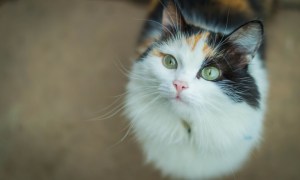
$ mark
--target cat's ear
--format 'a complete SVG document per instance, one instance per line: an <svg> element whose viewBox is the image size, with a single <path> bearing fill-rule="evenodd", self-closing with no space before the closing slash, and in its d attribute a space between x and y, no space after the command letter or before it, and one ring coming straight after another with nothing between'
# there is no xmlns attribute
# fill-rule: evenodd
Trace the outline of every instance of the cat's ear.
<svg viewBox="0 0 300 180"><path fill-rule="evenodd" d="M164 33L172 33L172 31L174 31L182 29L186 24L186 22L183 16L173 0L168 0L163 10L162 21L163 29Z"/></svg>
<svg viewBox="0 0 300 180"><path fill-rule="evenodd" d="M263 38L263 25L261 21L255 20L256 21L251 21L243 25L235 30L229 35L228 36L228 41L232 43L233 43L233 45L237 47L237 50L243 53L250 55L254 55L259 48L262 42Z"/></svg>

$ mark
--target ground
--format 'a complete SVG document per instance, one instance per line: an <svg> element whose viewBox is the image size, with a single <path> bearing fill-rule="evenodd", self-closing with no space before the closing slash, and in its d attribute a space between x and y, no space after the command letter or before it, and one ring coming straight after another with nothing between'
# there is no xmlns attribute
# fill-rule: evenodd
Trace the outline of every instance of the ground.
<svg viewBox="0 0 300 180"><path fill-rule="evenodd" d="M75 180L118 179L126 180L139 179L161 179L160 174L149 165L144 165L140 150L133 137L129 135L123 140L129 125L121 114L104 120L96 120L92 118L104 113L98 111L106 107L114 101L117 95L122 94L127 80L121 70L122 66L129 68L133 55L135 43L147 11L146 7L121 1L102 1L96 0L48 1L28 0L3 3L0 8L0 136L0 179L11 180L60 180L71 179ZM261 180L300 179L300 146L299 142L300 132L300 94L300 73L298 69L300 65L298 54L300 50L300 11L281 9L267 24L267 65L271 82L268 111L265 126L264 140L259 149L255 151L250 161L240 172L225 179Z"/></svg>

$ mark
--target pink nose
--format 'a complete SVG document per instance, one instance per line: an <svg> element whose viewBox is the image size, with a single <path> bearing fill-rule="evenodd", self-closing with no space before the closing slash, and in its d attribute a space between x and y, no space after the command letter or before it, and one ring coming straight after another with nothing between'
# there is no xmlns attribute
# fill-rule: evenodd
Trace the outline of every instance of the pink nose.
<svg viewBox="0 0 300 180"><path fill-rule="evenodd" d="M188 84L187 83L183 81L175 80L173 83L173 84L177 91L179 93L188 88Z"/></svg>

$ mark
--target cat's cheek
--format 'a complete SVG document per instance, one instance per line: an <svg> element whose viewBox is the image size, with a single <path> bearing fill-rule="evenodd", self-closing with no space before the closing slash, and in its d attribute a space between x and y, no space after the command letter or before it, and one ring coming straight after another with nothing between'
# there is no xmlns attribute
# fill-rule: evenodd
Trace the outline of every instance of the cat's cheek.
<svg viewBox="0 0 300 180"><path fill-rule="evenodd" d="M188 93L189 93L189 97L188 95L190 101L196 102L198 102L194 104L200 103L203 105L205 105L207 100L212 100L217 98L221 96L223 96L222 93L222 92L218 86L213 82L207 81L203 79L196 79L196 80L192 82L193 86Z"/></svg>
<svg viewBox="0 0 300 180"><path fill-rule="evenodd" d="M176 74L176 70L170 69L168 69L162 66L157 67L153 68L154 76L158 79L163 83L167 83L172 84L172 81L174 81Z"/></svg>

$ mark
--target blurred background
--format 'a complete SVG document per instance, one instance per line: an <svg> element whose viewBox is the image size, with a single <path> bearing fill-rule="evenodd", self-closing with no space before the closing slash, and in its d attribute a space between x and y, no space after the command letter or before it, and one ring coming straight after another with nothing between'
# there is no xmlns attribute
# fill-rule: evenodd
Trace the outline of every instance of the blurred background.
<svg viewBox="0 0 300 180"><path fill-rule="evenodd" d="M120 62L125 68L130 68L131 60L138 35L148 11L148 6L141 1L117 0L55 0L51 1L41 0L0 0L0 180L77 180L120 179L124 180L141 179L162 179L159 173L150 166L144 164L141 153L132 135L128 133L128 124L122 114L103 120L93 120L104 112L97 112L113 103L118 95L123 93L127 79L120 69ZM241 171L225 179L260 180L273 179L295 180L300 178L300 73L299 69L300 65L300 0L281 0L278 5L276 12L267 22L267 36L269 41L267 48L267 65L269 70L271 85L269 100L269 110L266 117L264 140L260 148L255 151L251 159ZM121 103L117 102L113 107Z"/></svg>

